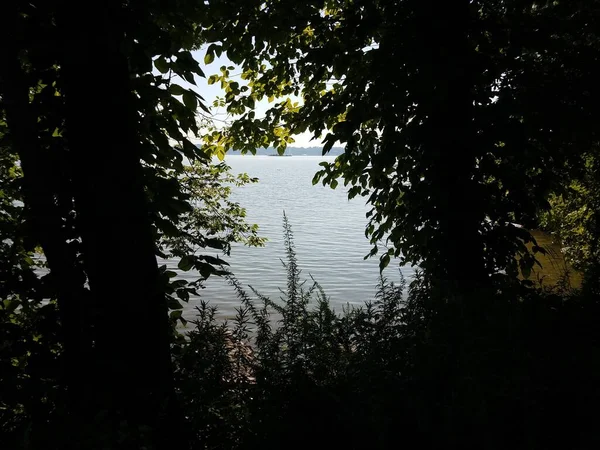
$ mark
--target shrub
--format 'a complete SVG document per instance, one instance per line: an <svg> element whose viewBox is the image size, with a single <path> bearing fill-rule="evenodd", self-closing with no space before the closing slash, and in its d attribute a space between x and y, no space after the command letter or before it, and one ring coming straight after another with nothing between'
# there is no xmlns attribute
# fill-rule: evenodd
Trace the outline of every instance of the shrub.
<svg viewBox="0 0 600 450"><path fill-rule="evenodd" d="M232 326L215 322L216 309L201 302L195 326L177 358L178 374L187 417L201 448L277 448L289 445L293 436L296 445L320 445L325 436L334 437L331 431L335 429L335 445L342 445L346 448L383 448L383 442L367 442L357 439L357 429L363 429L361 436L385 436L384 430L395 426L397 406L389 404L390 394L402 388L401 380L408 361L408 327L405 310L404 281L398 286L381 277L375 299L363 308L346 307L340 314L335 312L321 286L312 277L310 286L302 280L294 247L291 226L284 215L284 241L286 256L287 285L280 301L275 301L250 288L256 299L252 298L232 275L228 278L242 303Z"/></svg>
<svg viewBox="0 0 600 450"><path fill-rule="evenodd" d="M271 299L251 287L248 293L233 276L229 278L242 304L232 325L217 323L214 309L202 302L195 327L176 361L185 413L195 434L195 448L306 448L391 449L403 445L427 448L544 449L558 442L570 448L594 448L599 440L592 426L597 415L586 413L600 398L597 384L600 365L600 335L594 321L600 311L598 298L577 293L571 295L535 290L500 277L486 288L478 287L462 297L449 297L441 285L419 273L407 290L403 280L398 286L381 277L375 299L359 308L346 307L340 313L333 310L324 291L314 279L302 282L289 222L284 218L287 285L279 302Z"/></svg>
<svg viewBox="0 0 600 450"><path fill-rule="evenodd" d="M279 300L270 299L252 287L246 291L232 275L229 280L241 302L234 321L226 324L218 319L216 307L201 301L191 331L172 343L176 388L186 422L187 440L193 449L311 448L390 449L401 446L426 448L543 449L558 445L574 449L599 448L600 442L595 426L598 416L594 409L600 398L599 384L600 360L599 298L589 293L542 292L500 277L486 287L479 286L461 297L449 297L442 284L419 273L407 289L403 280L397 285L381 277L375 299L358 308L347 307L335 312L323 290L314 279L302 280L290 225L284 217L286 287ZM59 332L55 304L31 306L4 300L0 305L0 440L8 448L61 448L69 421L65 413ZM96 446L101 442L103 430L89 430Z"/></svg>

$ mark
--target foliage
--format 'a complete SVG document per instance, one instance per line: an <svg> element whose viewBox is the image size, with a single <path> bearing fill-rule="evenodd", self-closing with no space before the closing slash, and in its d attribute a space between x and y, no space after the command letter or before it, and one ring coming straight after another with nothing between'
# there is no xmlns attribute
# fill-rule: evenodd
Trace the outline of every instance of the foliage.
<svg viewBox="0 0 600 450"><path fill-rule="evenodd" d="M598 442L590 409L599 399L596 386L600 357L600 338L595 321L599 308L596 297L563 297L539 293L517 285L503 291L481 293L484 315L472 321L465 317L474 313L445 293L436 291L419 273L407 293L403 282L397 286L381 278L376 298L363 307L334 312L325 293L314 280L306 287L295 253L291 226L284 222L285 267L288 281L280 300L271 300L253 289L254 301L233 277L229 278L242 303L232 324L219 321L216 308L202 301L187 339L172 344L176 389L185 419L185 437L193 449L280 448L291 440L300 446L386 449L416 442L429 448L471 446L492 450L506 448L544 449L558 441L573 448L593 448ZM2 376L33 382L27 396L4 393L3 404L19 410L10 400L35 402L37 415L34 430L49 430L40 436L52 436L64 423L55 400L61 393L53 369L63 355L57 341L35 342L41 326L56 319L50 307L33 315L7 313L27 325L12 329L4 324L3 332L17 330L22 338L9 337L10 346L2 346L2 361L29 351L26 363L3 367ZM22 427L11 437L9 427L3 427L3 435L22 443L32 434ZM18 416L5 414L0 417L15 420ZM467 321L470 327L456 327Z"/></svg>
<svg viewBox="0 0 600 450"><path fill-rule="evenodd" d="M231 243L235 242L253 246L261 246L265 241L257 236L258 225L245 223L246 211L237 203L230 200L232 188L239 188L249 184L258 182L258 178L250 178L247 174L243 173L236 175L231 174L230 167L223 162L206 166L197 162L190 166L186 166L183 178L181 180L183 190L189 194L194 209L185 215L184 222L179 230L179 234L174 238L167 236L161 244L168 252L167 257L182 256L193 253L199 249L212 246L228 255L231 250Z"/></svg>
<svg viewBox="0 0 600 450"><path fill-rule="evenodd" d="M598 230L597 214L600 210L596 156L590 153L586 158L585 168L581 175L575 178L561 191L550 196L549 201L551 208L541 216L541 226L552 233L561 244L567 261L576 269L588 274L588 284L594 284L600 261L595 237Z"/></svg>
<svg viewBox="0 0 600 450"><path fill-rule="evenodd" d="M393 245L379 256L382 268L389 263L391 255L420 266L435 278L465 285L502 270L515 277L518 263L530 269L535 260L524 245L532 240L525 229L512 226L516 222L528 227L535 226L537 210L547 209L546 194L562 185L570 170L581 166L580 154L598 140L594 124L598 103L593 94L598 69L588 61L598 57L598 3L515 1L469 2L458 6L448 1L441 6L419 1L345 1L273 2L258 0L247 2L216 1L209 4L210 14L220 19L202 34L215 42L206 53L223 52L244 70L240 84L224 73L214 77L225 87L227 110L241 117L215 139L227 146L252 152L257 147L272 144L284 149L280 137L306 131L323 140L325 154L337 142L345 144L345 153L323 167L313 180L336 187L340 175L350 187L348 197L365 196L372 207L366 232L374 246L371 255L378 254L377 242L384 237ZM266 98L273 103L263 118L256 118L252 109L255 102Z"/></svg>
<svg viewBox="0 0 600 450"><path fill-rule="evenodd" d="M294 444L348 448L393 448L402 440L426 447L547 448L559 442L567 448L595 448L599 446L592 407L598 402L597 375L600 366L597 288L568 297L529 290L514 280L518 269L527 274L535 260L525 245L532 240L525 227L538 226L541 212L552 207L544 222L569 244L583 266L596 267L597 216L595 151L597 147L598 81L598 2L475 1L463 3L377 0L240 1L104 2L85 20L73 21L69 2L6 2L0 14L0 283L0 422L3 442L33 448L70 447L183 447L182 424L172 394L177 391L190 429L190 441L199 448L280 448ZM230 277L242 304L233 328L215 323L215 310L203 303L189 340L173 340L167 319L181 320L182 304L210 274L224 275L221 259L204 253L228 250L232 240L261 244L254 227L239 222L245 212L228 198L228 183L247 184L248 177L232 178L224 165L209 164L231 147L247 152L272 145L281 153L304 130L324 140L324 154L340 141L346 151L316 174L314 181L336 187L341 176L351 196L364 196L371 206L366 234L374 245L384 237L393 245L379 257L383 268L396 256L423 268L407 294L383 280L375 302L336 315L318 284L303 285L288 221L284 224L288 281L281 303L254 291L257 303ZM211 114L202 97L180 84L180 78L192 84L206 75L190 52L206 44L205 66L224 52L243 71L239 82L230 65L206 80L221 85L226 96L216 104L239 118L227 129L211 126L203 136L196 114ZM156 256L179 257L179 269L199 271L199 281L190 285L156 263ZM272 104L264 116L257 117L255 107L263 98ZM115 258L115 248L128 254Z"/></svg>
<svg viewBox="0 0 600 450"><path fill-rule="evenodd" d="M0 271L1 275L0 288L0 406L0 441L4 443L19 442L26 448L40 444L40 436L52 436L55 432L50 425L63 412L58 405L64 405L64 388L62 366L62 341L56 303L47 301L47 296L52 290L52 277L40 277L40 271L44 270L45 264L39 255L36 241L31 239L31 221L27 214L22 195L23 185L22 171L18 163L18 158L11 150L4 123L0 123Z"/></svg>
<svg viewBox="0 0 600 450"><path fill-rule="evenodd" d="M206 301L201 301L197 309L197 316L193 323L194 327L186 336L186 341L174 347L175 374L177 391L183 405L188 435L193 448L240 448L244 434L248 429L248 412L245 404L251 394L249 373L250 369L249 356L252 352L247 345L247 336L243 335L247 318L243 316L244 312L240 310L233 331L226 324L216 318L217 308L209 305Z"/></svg>
<svg viewBox="0 0 600 450"><path fill-rule="evenodd" d="M126 410L125 435L149 424L153 433L169 428L160 419L170 390L172 374L168 351L171 330L167 321L168 308L172 322L181 319L181 302L197 287L175 279L165 268L159 269L155 257L168 253L198 271L202 279L220 272L221 259L201 254L205 248L227 251L232 240L245 240L250 244L260 244L254 227L243 222L244 210L229 200L226 186L213 186L233 181L225 166L211 166L211 154L191 142L199 133L196 110L209 111L196 91L177 84L180 77L193 85L204 72L189 52L197 45L198 24L204 20L202 5L185 1L168 6L155 2L104 2L87 22L72 20L66 2L15 2L1 8L0 103L2 242L2 274L1 301L10 302L12 310L28 313L25 307L37 308L41 300L56 299L59 318L54 328L64 349L62 387L68 386L68 420L72 429L82 430L82 436L72 436L73 443L85 438L81 421L93 428L98 415L105 412L112 421ZM106 442L121 439L121 431L104 429ZM41 273L33 256L43 253L45 268ZM91 87L102 108L90 103ZM172 439L163 433L163 444L153 435L159 448ZM143 325L136 331L129 322L134 318ZM25 319L20 326L24 334L29 333ZM176 426L175 413L166 415ZM234 182L245 183L252 180L242 177ZM128 253L115 258L115 250ZM50 340L54 334L44 329ZM21 425L28 428L27 417Z"/></svg>
<svg viewBox="0 0 600 450"><path fill-rule="evenodd" d="M170 316L177 321L186 322L181 313L182 307L180 301L188 302L191 295L198 295L198 289L211 274L220 276L229 273L222 267L228 263L218 257L197 253L205 249L211 248L229 256L231 249L231 243L236 242L251 246L264 246L265 239L258 236L258 225L245 222L246 210L230 198L232 187L242 187L250 183L257 183L258 179L250 177L246 174L233 175L225 163L205 163L195 162L190 165L186 165L179 181L183 192L188 196L191 209L180 214L178 226L160 234L158 241L159 255L165 259L179 259L178 268L183 271L196 270L199 275L192 283L182 279L173 279L177 273L167 270L166 266L161 267L169 283L165 288L170 307L174 309Z"/></svg>
<svg viewBox="0 0 600 450"><path fill-rule="evenodd" d="M211 165L209 150L192 144L191 138L198 135L197 109L209 111L194 89L183 89L176 81L181 78L192 84L205 74L189 52L197 45L196 31L202 15L191 2L183 2L171 11L132 2L128 9L122 12L127 18L135 15L139 18L126 24L131 27L122 46L123 52L129 63L131 87L135 95L135 107L144 120L138 125L136 131L140 140L140 157L143 162L146 190L156 234L167 247L177 244L171 256L192 258L199 247L211 247L228 252L229 244L236 239L258 246L262 241L256 238L256 227L241 223L245 212L233 202L227 202L223 208L217 199L224 200L229 193L226 187L219 184L255 182L246 178L233 179L227 172L226 165ZM63 136L64 123L64 102L59 69L56 64L60 57L58 42L60 27L50 23L57 6L49 3L44 9L31 2L24 10L17 32L35 34L34 28L42 22L50 35L46 40L57 46L49 46L41 41L26 41L27 51L21 63L29 84L32 108L40 117L38 133L45 144L48 167L44 174L52 189L61 189L54 194L60 197L65 209L59 213L64 221L73 215L71 174L68 173L68 146ZM200 263L204 277L217 271L211 262ZM201 236L200 229L204 230L207 236ZM13 149L14 160L19 158ZM184 158L190 161L186 166Z"/></svg>
<svg viewBox="0 0 600 450"><path fill-rule="evenodd" d="M483 293L485 315L467 327L457 328L472 311L443 292L436 292L420 274L406 293L403 283L398 286L381 279L375 300L362 307L334 311L322 289L313 279L310 287L303 283L293 247L291 229L287 223L284 230L288 282L278 302L251 288L257 300L252 299L234 278L229 278L243 304L231 326L215 321L216 309L202 302L190 339L176 350L177 376L195 448L279 448L293 441L296 445L316 448L385 449L417 443L428 448L462 448L470 446L487 449L516 448L543 449L558 441L575 448L592 448L598 440L593 427L594 420L580 405L594 403L598 397L595 372L600 364L599 336L592 317L599 309L595 297L561 297L525 289L518 284L501 292Z"/></svg>
<svg viewBox="0 0 600 450"><path fill-rule="evenodd" d="M274 448L293 435L299 444L306 445L317 443L332 428L350 429L354 426L376 428L386 426L379 421L388 405L375 390L392 388L394 374L399 374L407 361L403 358L409 335L404 310L403 285L397 286L382 279L374 302L367 303L365 308L347 308L341 316L333 310L323 290L314 280L310 287L305 287L295 254L291 227L284 217L285 266L288 281L280 302L273 301L252 288L259 301L252 300L234 277L228 277L242 302L232 326L215 321L216 308L203 302L199 307L194 331L189 332L189 341L176 349L177 374L185 409L191 428L196 435L197 448ZM349 424L343 411L350 406L348 398L337 398L351 391L356 392L356 398L366 409ZM341 445L351 441L341 432L336 439ZM298 434L298 430L312 431ZM374 391L368 385L377 385Z"/></svg>
<svg viewBox="0 0 600 450"><path fill-rule="evenodd" d="M33 252L34 248L31 241L27 239L27 224L25 220L21 192L22 172L17 163L17 156L11 153L6 141L6 135L0 122L0 166L0 267L2 267L3 278L0 287L0 298L8 300L23 297L39 297L34 293L39 287L39 281L33 270L37 267Z"/></svg>
<svg viewBox="0 0 600 450"><path fill-rule="evenodd" d="M65 402L62 363L62 350L60 333L56 325L58 318L55 302L44 305L22 302L17 299L7 299L0 302L0 331L2 344L0 348L0 440L7 445L19 443L25 448L36 448L45 438L59 435L58 427L62 427L61 416L65 414Z"/></svg>

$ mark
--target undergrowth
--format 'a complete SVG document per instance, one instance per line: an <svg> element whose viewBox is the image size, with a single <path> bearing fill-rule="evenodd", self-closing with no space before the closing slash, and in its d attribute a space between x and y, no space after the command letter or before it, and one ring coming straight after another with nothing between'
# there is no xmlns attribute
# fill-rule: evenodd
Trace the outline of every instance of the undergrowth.
<svg viewBox="0 0 600 450"><path fill-rule="evenodd" d="M408 286L403 279L397 285L381 277L374 299L362 306L335 311L322 287L311 277L304 281L296 255L290 223L284 218L284 266L288 279L279 299L272 299L230 277L229 281L241 302L234 320L227 324L219 319L217 308L201 300L187 335L172 342L175 386L185 422L186 440L192 449L272 449L295 448L359 449L432 448L523 449L534 450L560 447L572 449L600 448L596 409L600 396L600 342L598 298L582 293L542 292L516 284L497 282L460 298L448 296L443 284L418 273ZM0 442L9 449L63 448L66 427L61 352L57 337L55 306L53 302L35 311L13 309L6 301L0 305L1 364L0 415Z"/></svg>

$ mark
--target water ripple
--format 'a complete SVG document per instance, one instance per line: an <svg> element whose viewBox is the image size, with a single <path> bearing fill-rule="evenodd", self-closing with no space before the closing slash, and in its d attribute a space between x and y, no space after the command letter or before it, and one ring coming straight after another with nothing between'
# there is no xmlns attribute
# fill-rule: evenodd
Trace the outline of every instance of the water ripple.
<svg viewBox="0 0 600 450"><path fill-rule="evenodd" d="M286 275L280 259L285 257L282 233L282 219L284 210L293 228L295 247L302 275L310 281L309 273L322 285L336 310L347 304L360 304L373 298L379 277L378 258L362 259L370 251L370 245L364 234L367 221L365 214L368 209L362 197L347 201L346 189L341 186L334 190L320 185L312 186L313 174L319 169L318 163L324 160L332 161L332 157L297 156L285 158L261 156L230 156L226 160L235 173L244 172L260 179L259 183L234 190L231 198L247 208L249 221L260 225L260 235L268 238L270 242L263 248L250 248L235 244L228 260L232 270L243 286L250 284L262 293L276 299L280 297L279 287L285 288ZM216 277L207 280L206 288L201 291L201 297L218 306L223 317L233 317L239 302L233 289L223 280ZM384 273L391 281L400 281L399 271L391 265ZM187 316L193 315L193 307L198 303L198 299L191 299L185 310ZM410 267L402 267L404 277L409 277L414 273ZM194 274L178 273L182 278L191 279ZM176 261L168 261L168 267L176 268Z"/></svg>

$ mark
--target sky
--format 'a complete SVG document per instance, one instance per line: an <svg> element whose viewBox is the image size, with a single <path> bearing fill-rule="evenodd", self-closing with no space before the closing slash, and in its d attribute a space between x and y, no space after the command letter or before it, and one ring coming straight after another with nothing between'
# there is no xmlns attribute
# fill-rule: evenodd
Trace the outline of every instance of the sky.
<svg viewBox="0 0 600 450"><path fill-rule="evenodd" d="M205 104L213 109L217 120L226 118L224 111L219 111L212 108L212 104L217 97L224 97L224 91L222 91L219 84L208 85L207 79L211 75L219 73L220 66L232 66L236 67L224 54L219 57L215 57L214 61L209 65L204 64L205 49L196 51L192 52L193 57L199 62L201 67L205 74L206 78L195 76L196 86L193 85L178 77L175 82L183 87L192 89L205 99ZM312 136L309 132L294 136L295 142L289 147L313 147L322 145L320 140L311 140ZM256 103L255 113L257 118L263 117L267 109L271 106L266 99ZM239 77L242 71L241 69L235 69L230 73ZM154 72L158 75L159 73L155 68ZM238 81L243 84L241 77Z"/></svg>

